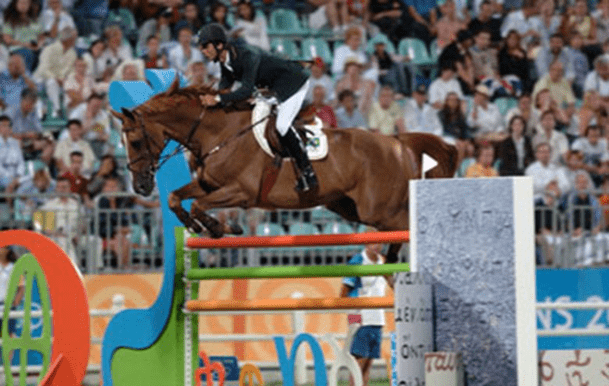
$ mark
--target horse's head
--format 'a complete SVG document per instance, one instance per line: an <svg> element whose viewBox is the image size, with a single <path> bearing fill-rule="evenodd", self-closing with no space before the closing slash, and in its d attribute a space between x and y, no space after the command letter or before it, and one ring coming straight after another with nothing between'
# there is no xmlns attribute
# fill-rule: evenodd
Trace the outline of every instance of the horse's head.
<svg viewBox="0 0 609 386"><path fill-rule="evenodd" d="M123 126L122 131L123 142L127 152L128 164L128 168L132 175L132 181L135 192L144 196L150 195L154 187L154 177L159 165L159 159L165 145L165 137L162 127L150 122L145 122L145 117L143 112L138 111L138 109L130 110L123 108L121 113L112 110L113 115L122 121Z"/></svg>

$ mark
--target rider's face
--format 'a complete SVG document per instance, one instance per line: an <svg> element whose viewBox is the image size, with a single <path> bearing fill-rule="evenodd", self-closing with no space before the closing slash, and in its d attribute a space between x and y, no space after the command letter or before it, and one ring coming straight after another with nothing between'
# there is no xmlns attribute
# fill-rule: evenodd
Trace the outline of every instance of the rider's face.
<svg viewBox="0 0 609 386"><path fill-rule="evenodd" d="M214 45L210 42L201 48L201 51L206 58L211 61L213 61L217 59L218 53Z"/></svg>

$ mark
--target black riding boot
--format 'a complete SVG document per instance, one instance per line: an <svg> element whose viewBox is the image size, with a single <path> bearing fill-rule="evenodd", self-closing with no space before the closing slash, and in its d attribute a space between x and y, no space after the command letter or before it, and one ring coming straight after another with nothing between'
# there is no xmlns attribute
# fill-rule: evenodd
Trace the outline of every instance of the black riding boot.
<svg viewBox="0 0 609 386"><path fill-rule="evenodd" d="M290 129L284 136L279 136L282 145L293 159L297 169L300 173L297 183L296 190L304 192L315 189L318 185L317 178L310 162L304 145L300 137L296 134L294 130Z"/></svg>

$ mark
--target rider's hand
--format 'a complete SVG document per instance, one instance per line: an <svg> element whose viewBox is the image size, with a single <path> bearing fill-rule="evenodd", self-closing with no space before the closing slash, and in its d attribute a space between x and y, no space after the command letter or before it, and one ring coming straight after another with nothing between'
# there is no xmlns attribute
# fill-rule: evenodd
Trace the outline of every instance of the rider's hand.
<svg viewBox="0 0 609 386"><path fill-rule="evenodd" d="M204 106L213 106L217 104L218 103L214 95L206 94L207 95L202 95L200 96L201 104Z"/></svg>

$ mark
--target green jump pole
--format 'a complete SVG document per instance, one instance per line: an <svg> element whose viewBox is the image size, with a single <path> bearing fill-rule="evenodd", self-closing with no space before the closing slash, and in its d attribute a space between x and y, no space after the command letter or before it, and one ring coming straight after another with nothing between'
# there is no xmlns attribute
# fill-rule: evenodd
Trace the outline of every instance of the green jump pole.
<svg viewBox="0 0 609 386"><path fill-rule="evenodd" d="M363 265L308 266L303 267L295 266L256 267L221 268L205 269L193 269L189 270L186 276L189 280L234 279L260 279L283 278L324 277L331 277L370 276L387 275L403 271L409 271L409 263L400 263L398 264L368 265Z"/></svg>

